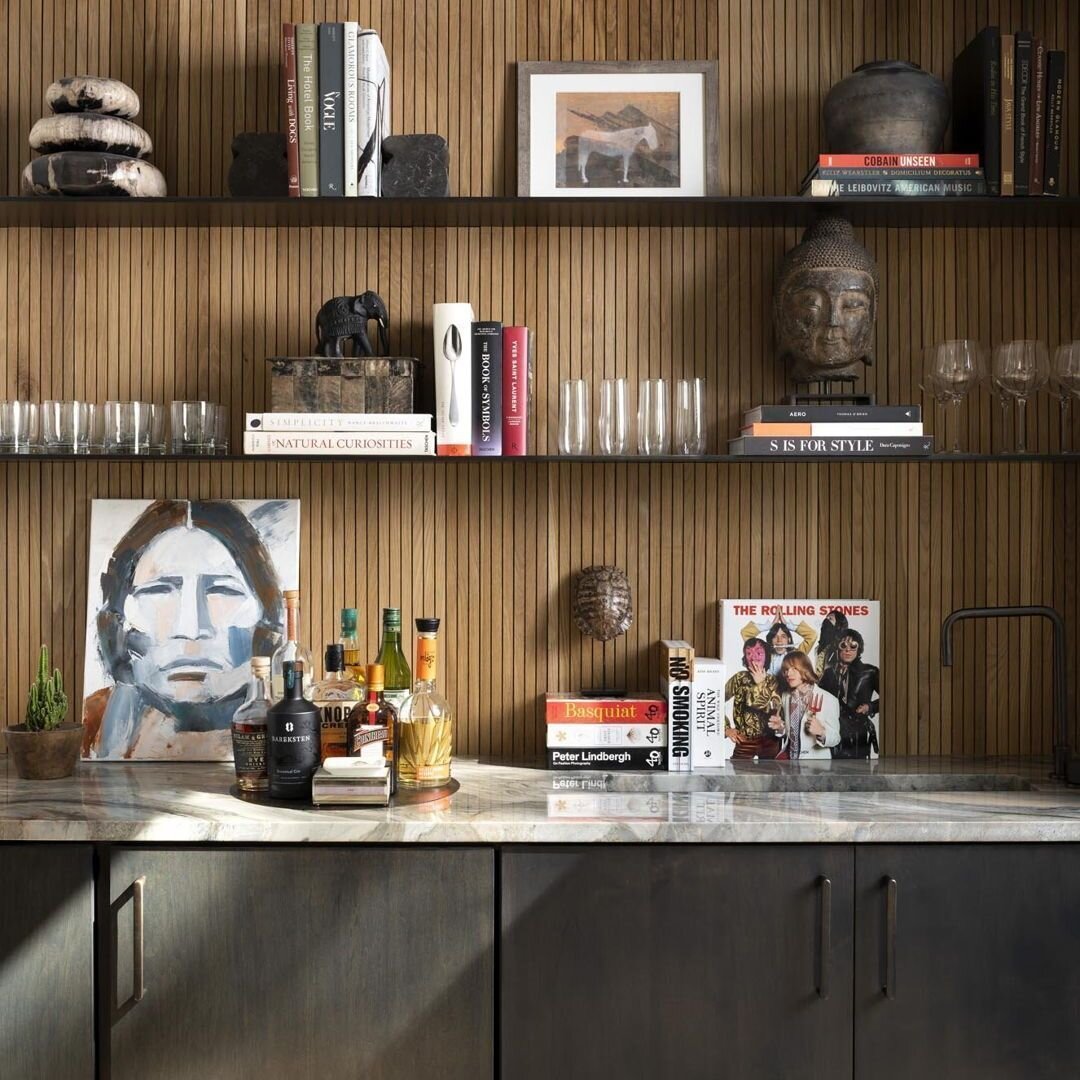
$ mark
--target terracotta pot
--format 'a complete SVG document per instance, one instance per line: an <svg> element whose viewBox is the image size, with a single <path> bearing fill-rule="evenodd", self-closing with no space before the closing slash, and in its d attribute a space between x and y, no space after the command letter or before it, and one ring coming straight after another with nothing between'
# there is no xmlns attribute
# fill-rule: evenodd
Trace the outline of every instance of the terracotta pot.
<svg viewBox="0 0 1080 1080"><path fill-rule="evenodd" d="M835 153L930 153L940 151L950 116L950 94L943 80L911 63L894 59L863 64L854 73L833 86L823 104L827 151Z"/></svg>
<svg viewBox="0 0 1080 1080"><path fill-rule="evenodd" d="M29 731L24 723L10 728L4 732L8 748L18 776L24 779L39 780L59 779L71 776L80 757L84 728L82 724L65 724L48 731Z"/></svg>

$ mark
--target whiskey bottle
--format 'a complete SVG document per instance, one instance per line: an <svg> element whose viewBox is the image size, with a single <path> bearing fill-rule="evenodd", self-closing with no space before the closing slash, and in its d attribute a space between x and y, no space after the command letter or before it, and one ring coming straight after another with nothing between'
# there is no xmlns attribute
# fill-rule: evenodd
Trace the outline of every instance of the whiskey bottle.
<svg viewBox="0 0 1080 1080"><path fill-rule="evenodd" d="M286 661L302 664L303 689L309 693L314 680L314 670L310 651L299 640L299 615L300 595L299 590L285 590L283 594L286 616L286 639L273 654L271 660L271 672L272 694L274 702L281 700L284 692L283 677L283 666Z"/></svg>
<svg viewBox="0 0 1080 1080"><path fill-rule="evenodd" d="M361 656L359 639L357 631L358 621L358 613L356 608L346 608L341 610L341 638L339 642L343 645L345 669L360 686L364 685L366 673L366 666Z"/></svg>
<svg viewBox="0 0 1080 1080"><path fill-rule="evenodd" d="M395 750L397 711L385 696L383 684L384 678L382 664L370 664L367 669L367 700L356 705L350 714L348 728L348 756L362 756L363 747L370 742L377 729L385 729L384 744L384 757L391 776L391 793L396 789L395 764Z"/></svg>
<svg viewBox="0 0 1080 1080"><path fill-rule="evenodd" d="M267 713L267 749L268 789L270 797L285 799L311 799L312 776L320 764L320 714L313 704L303 697L302 677L303 667L298 661L285 660L283 664L284 695L282 700L271 706Z"/></svg>
<svg viewBox="0 0 1080 1080"><path fill-rule="evenodd" d="M376 661L383 669L385 682L384 691L384 698L397 709L410 691L412 683L410 669L401 647L401 612L399 608L383 608L383 633L381 649Z"/></svg>
<svg viewBox="0 0 1080 1080"><path fill-rule="evenodd" d="M312 687L312 699L321 716L321 759L337 756L345 756L347 752L347 728L348 718L355 704L363 700L364 694L363 689L345 669L344 649L341 643L327 645L324 656L326 676Z"/></svg>
<svg viewBox="0 0 1080 1080"><path fill-rule="evenodd" d="M403 788L422 788L443 786L450 781L453 744L453 715L451 706L436 688L438 618L418 618L415 657L416 680L413 691L403 702L399 711L396 754L398 781Z"/></svg>
<svg viewBox="0 0 1080 1080"><path fill-rule="evenodd" d="M232 739L237 785L241 792L265 792L268 786L267 769L267 713L269 708L270 662L269 657L251 657L251 681L245 702L235 711L232 722Z"/></svg>

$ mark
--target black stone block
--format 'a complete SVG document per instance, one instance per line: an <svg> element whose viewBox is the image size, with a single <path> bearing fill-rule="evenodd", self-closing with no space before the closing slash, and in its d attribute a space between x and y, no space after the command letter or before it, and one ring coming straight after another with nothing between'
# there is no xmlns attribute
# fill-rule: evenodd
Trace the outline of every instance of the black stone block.
<svg viewBox="0 0 1080 1080"><path fill-rule="evenodd" d="M276 132L265 133L240 133L235 136L232 143L233 160L228 173L228 187L231 195L239 197L248 196L288 196L287 142L285 134Z"/></svg>
<svg viewBox="0 0 1080 1080"><path fill-rule="evenodd" d="M449 171L449 149L446 141L442 136L434 134L413 134L387 137L382 144L383 165L381 194L385 197L444 197L450 195Z"/></svg>

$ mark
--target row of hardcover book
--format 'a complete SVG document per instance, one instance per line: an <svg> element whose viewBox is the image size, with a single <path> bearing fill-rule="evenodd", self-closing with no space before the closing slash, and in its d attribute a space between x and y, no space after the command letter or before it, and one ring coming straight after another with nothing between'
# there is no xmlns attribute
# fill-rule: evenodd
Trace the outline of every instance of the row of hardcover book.
<svg viewBox="0 0 1080 1080"><path fill-rule="evenodd" d="M980 31L955 61L953 72L953 149L980 155L989 195L1060 195L1065 103L1066 53L1051 49L1027 30L1003 34L998 26L989 26Z"/></svg>
<svg viewBox="0 0 1080 1080"><path fill-rule="evenodd" d="M739 437L730 441L729 452L734 455L778 457L897 457L927 457L933 452L933 438L924 433L921 407L913 405L885 406L846 406L842 405L796 406L759 406L745 414Z"/></svg>
<svg viewBox="0 0 1080 1080"><path fill-rule="evenodd" d="M382 142L390 133L390 72L387 57L377 32L350 21L319 23L282 24L283 83L288 167L289 196L377 196L381 193Z"/></svg>
<svg viewBox="0 0 1080 1080"><path fill-rule="evenodd" d="M822 154L803 182L800 194L814 198L979 196L989 194L984 172L978 154Z"/></svg>

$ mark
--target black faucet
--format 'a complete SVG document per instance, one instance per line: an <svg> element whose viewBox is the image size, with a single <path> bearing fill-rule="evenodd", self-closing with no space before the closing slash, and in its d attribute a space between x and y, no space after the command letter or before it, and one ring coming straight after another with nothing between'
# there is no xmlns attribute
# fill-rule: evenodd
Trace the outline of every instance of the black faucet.
<svg viewBox="0 0 1080 1080"><path fill-rule="evenodd" d="M1053 750L1054 771L1053 778L1072 783L1080 783L1080 761L1073 761L1069 741L1068 702L1066 687L1066 631L1064 622L1059 612L1047 606L1007 606L1003 607L968 608L958 609L947 616L942 626L941 655L943 667L952 667L952 628L955 623L964 619L1037 616L1049 619L1053 626L1053 680L1056 741Z"/></svg>

